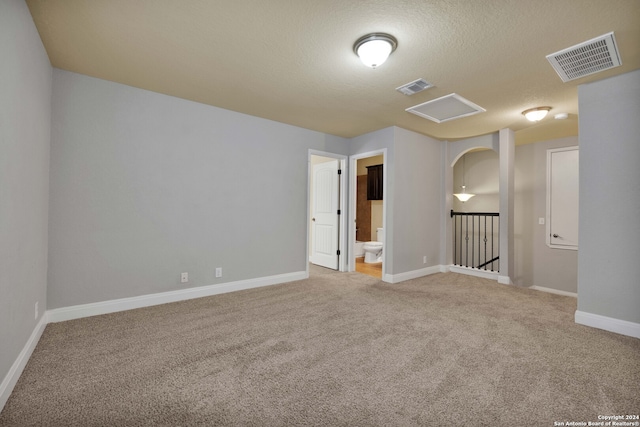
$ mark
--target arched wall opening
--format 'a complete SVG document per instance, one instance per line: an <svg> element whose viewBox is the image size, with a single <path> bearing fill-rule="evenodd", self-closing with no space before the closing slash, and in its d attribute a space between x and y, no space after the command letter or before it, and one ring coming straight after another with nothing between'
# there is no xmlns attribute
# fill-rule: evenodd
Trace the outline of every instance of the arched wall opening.
<svg viewBox="0 0 640 427"><path fill-rule="evenodd" d="M487 194L493 193L493 197L487 197L485 202L496 204L491 199L496 196L498 200L498 210L491 209L491 211L498 212L500 217L499 232L499 247L500 271L492 273L491 277L496 277L500 283L512 284L511 276L513 268L513 190L514 137L513 131L509 129L504 129L498 132L458 141L448 142L446 150L449 167L445 169L445 199L444 204L448 212L454 212L455 203L453 194L457 192L459 188L455 188L457 181L454 171L457 161L466 153L473 153L477 149L487 149L485 154L476 156L486 156L489 163L496 161L489 149L498 154L497 172L498 176L498 188L490 191L487 185ZM451 220L447 215L443 220L443 248L447 247L442 256L445 262L453 267L454 239ZM472 193L471 183L467 178L467 190Z"/></svg>
<svg viewBox="0 0 640 427"><path fill-rule="evenodd" d="M453 211L498 212L500 203L499 174L499 153L489 149L481 148L468 150L459 157L453 166L453 194L462 192L462 186L465 185L467 193L476 195L464 203L456 197L453 198Z"/></svg>

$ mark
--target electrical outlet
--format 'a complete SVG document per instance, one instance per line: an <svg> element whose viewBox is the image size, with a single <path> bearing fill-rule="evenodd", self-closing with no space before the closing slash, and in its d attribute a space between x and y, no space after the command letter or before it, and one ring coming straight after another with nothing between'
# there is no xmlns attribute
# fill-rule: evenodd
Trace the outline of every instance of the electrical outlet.
<svg viewBox="0 0 640 427"><path fill-rule="evenodd" d="M35 320L37 320L39 315L39 302L35 302Z"/></svg>
<svg viewBox="0 0 640 427"><path fill-rule="evenodd" d="M218 278L222 277L222 268L219 267L215 269L215 277Z"/></svg>
<svg viewBox="0 0 640 427"><path fill-rule="evenodd" d="M185 272L181 273L181 283L187 283L188 281L188 272Z"/></svg>
<svg viewBox="0 0 640 427"><path fill-rule="evenodd" d="M427 256L423 256L423 264L426 264L427 262Z"/></svg>

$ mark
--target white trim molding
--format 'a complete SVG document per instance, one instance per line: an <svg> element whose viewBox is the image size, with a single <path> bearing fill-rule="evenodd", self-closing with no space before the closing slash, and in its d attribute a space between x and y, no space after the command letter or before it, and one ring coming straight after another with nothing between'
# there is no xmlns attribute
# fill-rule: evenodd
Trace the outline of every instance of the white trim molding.
<svg viewBox="0 0 640 427"><path fill-rule="evenodd" d="M545 292L559 295L572 297L577 298L579 294L570 292L543 287L537 286L532 286L528 288L530 289Z"/></svg>
<svg viewBox="0 0 640 427"><path fill-rule="evenodd" d="M31 334L28 340L11 367L0 385L0 412L4 407L5 405L34 350L48 322L48 317L46 312L45 312Z"/></svg>
<svg viewBox="0 0 640 427"><path fill-rule="evenodd" d="M388 278L392 276L386 273L390 246L388 242L392 241L388 237L391 231L387 223L388 213L388 198L387 194L388 182L388 162L387 147L382 149L351 155L349 157L349 180L348 223L355 226L348 226L348 243L347 247L348 253L348 269L345 270L351 272L356 271L356 266L354 246L356 241L356 234L355 223L356 219L357 173L357 161L361 159L382 155L383 157L383 198L382 227L385 233L385 244L383 253L382 276L382 280L386 282L393 283Z"/></svg>
<svg viewBox="0 0 640 427"><path fill-rule="evenodd" d="M146 307L168 303L204 297L236 291L273 285L305 279L309 277L306 271L296 272L259 278L186 289L112 300L60 308L47 311L48 321L53 323L86 317Z"/></svg>
<svg viewBox="0 0 640 427"><path fill-rule="evenodd" d="M383 281L389 283L397 283L433 274L442 272L441 265L434 266L402 273L394 274L396 275L386 274L383 277Z"/></svg>
<svg viewBox="0 0 640 427"><path fill-rule="evenodd" d="M640 338L640 324L628 321L576 310L575 315L575 323L616 333L636 338Z"/></svg>
<svg viewBox="0 0 640 427"><path fill-rule="evenodd" d="M497 279L498 283L506 285L512 285L514 284L510 278L509 276L498 275Z"/></svg>
<svg viewBox="0 0 640 427"><path fill-rule="evenodd" d="M495 272L482 270L474 268L457 266L455 265L450 265L447 269L451 272L469 275L482 278L500 281L499 273Z"/></svg>

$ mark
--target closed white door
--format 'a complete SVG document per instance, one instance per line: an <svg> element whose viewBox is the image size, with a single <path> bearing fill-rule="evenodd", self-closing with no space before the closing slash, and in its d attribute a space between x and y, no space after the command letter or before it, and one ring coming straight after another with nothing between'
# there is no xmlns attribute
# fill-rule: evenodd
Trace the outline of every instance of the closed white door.
<svg viewBox="0 0 640 427"><path fill-rule="evenodd" d="M547 242L551 248L578 250L578 214L579 192L579 152L577 147L567 147L567 148L548 150L548 215Z"/></svg>
<svg viewBox="0 0 640 427"><path fill-rule="evenodd" d="M339 217L338 213L339 205L339 179L338 172L339 164L338 159L313 166L313 191L311 236L312 234L312 249L310 257L311 263L337 270L338 262Z"/></svg>

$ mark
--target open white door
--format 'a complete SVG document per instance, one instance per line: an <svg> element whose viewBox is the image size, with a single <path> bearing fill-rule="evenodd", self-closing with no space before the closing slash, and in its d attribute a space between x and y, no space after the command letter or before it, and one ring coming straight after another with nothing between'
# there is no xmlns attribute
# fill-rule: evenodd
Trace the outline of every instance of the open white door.
<svg viewBox="0 0 640 427"><path fill-rule="evenodd" d="M339 213L339 177L338 173L339 160L313 165L313 182L312 223L311 227L312 245L310 259L311 263L336 270L338 269Z"/></svg>

